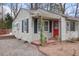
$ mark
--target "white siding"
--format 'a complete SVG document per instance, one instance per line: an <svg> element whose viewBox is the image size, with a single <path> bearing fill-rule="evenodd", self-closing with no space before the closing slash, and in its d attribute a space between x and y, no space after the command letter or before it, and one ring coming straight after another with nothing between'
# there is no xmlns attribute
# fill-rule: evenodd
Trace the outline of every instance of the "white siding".
<svg viewBox="0 0 79 59"><path fill-rule="evenodd" d="M12 31L13 35L17 36L16 37L16 38L21 39L25 41L29 41L30 42L34 40L39 40L40 38L40 32L36 33L34 33L34 23L32 18L29 12L27 11L21 10L21 11L17 17L16 20L13 21L12 26L13 24ZM79 21L77 25L76 23L76 31L66 31L66 19L63 17L61 17L61 26L58 27L61 27L60 34L61 32L61 40L66 40L74 37L75 38L79 37ZM29 32L28 33L24 32L23 34L22 29L22 20L26 20L27 18L29 21ZM45 34L48 40L51 36L52 38L52 33L49 33L49 31ZM20 30L18 32L17 27L13 26L17 24L17 23L21 24L20 25ZM52 25L53 25L53 24L52 23Z"/></svg>
<svg viewBox="0 0 79 59"><path fill-rule="evenodd" d="M79 34L78 36L79 32L78 27L79 29L78 24L79 23L75 21L75 31L66 31L66 39L69 40L73 38L78 38Z"/></svg>
<svg viewBox="0 0 79 59"><path fill-rule="evenodd" d="M13 34L17 37L15 38L21 39L27 41L29 41L30 42L32 37L31 32L32 32L31 29L32 31L31 21L32 19L30 15L27 11L21 10L21 11L14 22L13 23L14 26L17 22L18 23L20 24L20 29L21 30L17 31L16 27L11 28L14 30L12 30ZM25 20L28 19L29 25L29 32L30 33L22 32L22 20Z"/></svg>

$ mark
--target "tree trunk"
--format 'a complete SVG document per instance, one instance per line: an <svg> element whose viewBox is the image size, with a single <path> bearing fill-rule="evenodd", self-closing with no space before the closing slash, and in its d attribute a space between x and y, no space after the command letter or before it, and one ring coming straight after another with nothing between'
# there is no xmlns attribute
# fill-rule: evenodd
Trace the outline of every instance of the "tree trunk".
<svg viewBox="0 0 79 59"><path fill-rule="evenodd" d="M65 7L66 3L62 4L61 2L60 4L60 8L62 12L62 14L65 14Z"/></svg>
<svg viewBox="0 0 79 59"><path fill-rule="evenodd" d="M22 3L20 7L20 8L15 15L14 20L15 20L19 13L22 7Z"/></svg>
<svg viewBox="0 0 79 59"><path fill-rule="evenodd" d="M4 27L3 18L3 3L1 4L2 6L2 29Z"/></svg>
<svg viewBox="0 0 79 59"><path fill-rule="evenodd" d="M77 16L78 6L78 2L76 6L75 17Z"/></svg>

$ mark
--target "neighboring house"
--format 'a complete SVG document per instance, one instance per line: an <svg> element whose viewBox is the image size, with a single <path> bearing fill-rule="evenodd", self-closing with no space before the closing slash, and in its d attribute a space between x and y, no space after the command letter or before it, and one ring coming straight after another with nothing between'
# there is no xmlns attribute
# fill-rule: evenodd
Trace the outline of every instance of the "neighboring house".
<svg viewBox="0 0 79 59"><path fill-rule="evenodd" d="M13 20L12 30L13 36L14 34L16 38L31 42L31 41L35 40L39 40L40 38L40 25L39 27L40 23L40 18L39 17L40 15L43 19L44 23L44 34L48 40L49 39L52 37L57 37L63 41L64 40L69 40L73 38L78 38L79 36L79 19L70 17L64 15L58 14L51 12L50 12L43 10L39 9L35 10L28 10L22 9L14 21Z"/></svg>

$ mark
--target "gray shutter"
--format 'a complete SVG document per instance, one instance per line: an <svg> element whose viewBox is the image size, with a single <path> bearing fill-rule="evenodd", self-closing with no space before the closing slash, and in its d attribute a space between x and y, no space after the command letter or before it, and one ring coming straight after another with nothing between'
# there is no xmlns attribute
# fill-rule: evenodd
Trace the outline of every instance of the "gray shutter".
<svg viewBox="0 0 79 59"><path fill-rule="evenodd" d="M22 19L22 32L24 32L23 23L24 21Z"/></svg>

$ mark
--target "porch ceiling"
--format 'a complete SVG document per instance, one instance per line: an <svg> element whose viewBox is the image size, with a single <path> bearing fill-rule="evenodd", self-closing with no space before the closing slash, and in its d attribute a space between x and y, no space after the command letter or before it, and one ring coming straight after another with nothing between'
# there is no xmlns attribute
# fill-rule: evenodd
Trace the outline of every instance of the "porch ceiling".
<svg viewBox="0 0 79 59"><path fill-rule="evenodd" d="M37 9L39 10L33 11L31 12L32 16L32 17L39 18L37 17L41 16L45 19L60 19L61 16L54 14L43 10Z"/></svg>

